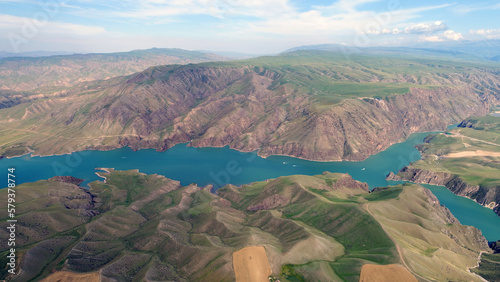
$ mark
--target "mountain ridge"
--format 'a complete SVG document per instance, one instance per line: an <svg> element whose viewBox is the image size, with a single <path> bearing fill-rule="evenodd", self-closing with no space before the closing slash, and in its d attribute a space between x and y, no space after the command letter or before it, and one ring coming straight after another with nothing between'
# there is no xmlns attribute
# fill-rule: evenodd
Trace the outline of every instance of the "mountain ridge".
<svg viewBox="0 0 500 282"><path fill-rule="evenodd" d="M104 81L86 82L66 91L62 97L49 97L0 110L0 129L12 130L5 139L17 138L17 144L1 143L1 154L11 156L10 149L44 155L90 149L106 150L126 146L136 149L145 148L167 149L178 143L190 142L190 146L205 147L229 146L240 151L259 151L260 156L285 155L319 161L346 160L361 160L405 139L409 134L420 131L440 130L471 115L484 115L498 98L500 86L500 71L494 68L471 63L417 59L405 59L376 55L354 55L347 59L341 53L299 51L278 56L236 61L182 65L156 66L130 76L118 77ZM46 136L56 136L61 145L55 148ZM25 132L32 132L28 141L24 136Z"/></svg>

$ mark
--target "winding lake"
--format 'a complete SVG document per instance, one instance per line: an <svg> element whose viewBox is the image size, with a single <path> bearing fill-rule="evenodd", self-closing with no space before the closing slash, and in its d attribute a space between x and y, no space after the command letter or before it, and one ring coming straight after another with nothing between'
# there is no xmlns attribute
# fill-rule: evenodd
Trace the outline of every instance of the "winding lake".
<svg viewBox="0 0 500 282"><path fill-rule="evenodd" d="M7 183L7 168L15 166L17 183L31 182L59 175L69 175L86 180L82 185L101 179L94 174L97 167L114 168L118 170L127 170L140 168L140 172L151 174L158 174L180 181L183 186L194 182L201 186L212 184L217 188L229 183L239 185L294 174L316 175L325 171L349 173L354 179L368 183L371 188L393 184L384 179L389 172L396 172L406 165L421 158L420 152L413 147L421 142L430 133L417 133L411 135L406 141L392 145L387 149L360 162L339 161L335 162L316 162L283 156L259 157L256 152L244 153L226 147L220 148L197 148L189 147L185 144L179 144L164 152L158 152L152 149L133 151L127 147L108 151L83 151L66 155L39 157L24 156L0 160L0 169L6 173L0 173L0 183ZM481 230L487 239L491 241L500 239L500 218L491 210L483 207L471 200L457 196L444 187L428 186L442 203L446 205L462 223L475 226Z"/></svg>

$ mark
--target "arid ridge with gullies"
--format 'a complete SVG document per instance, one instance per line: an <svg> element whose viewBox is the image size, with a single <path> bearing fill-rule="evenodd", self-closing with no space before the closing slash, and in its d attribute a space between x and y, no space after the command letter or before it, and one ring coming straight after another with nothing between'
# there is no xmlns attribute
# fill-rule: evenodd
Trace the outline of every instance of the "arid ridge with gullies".
<svg viewBox="0 0 500 282"><path fill-rule="evenodd" d="M361 160L405 139L410 133L444 129L446 125L457 123L468 117L485 115L497 100L500 81L498 70L491 66L477 67L471 63L444 60L438 64L424 58L403 58L387 55L353 55L348 59L340 53L319 51L296 51L276 56L237 61L151 67L133 75L77 84L56 97L44 96L15 105L6 104L0 111L0 155L14 156L32 152L36 155L58 154L87 149L107 150L129 145L132 149L149 148L165 150L179 143L191 142L192 147L219 147L227 145L242 151L258 151L261 156L284 155L318 161L347 160Z"/></svg>

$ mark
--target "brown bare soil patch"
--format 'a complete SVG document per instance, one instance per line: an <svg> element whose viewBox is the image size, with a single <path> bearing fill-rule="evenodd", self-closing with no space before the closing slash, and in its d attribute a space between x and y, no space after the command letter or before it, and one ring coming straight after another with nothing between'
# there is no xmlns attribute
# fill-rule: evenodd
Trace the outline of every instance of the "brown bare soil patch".
<svg viewBox="0 0 500 282"><path fill-rule="evenodd" d="M44 282L99 282L100 280L100 276L98 272L86 273L75 273L67 271L59 271L52 274L46 278L41 281Z"/></svg>
<svg viewBox="0 0 500 282"><path fill-rule="evenodd" d="M272 274L269 262L264 247L260 246L250 246L233 253L233 263L236 281L238 282L242 282L246 281L250 282L258 282L260 281L265 282L269 281L268 277Z"/></svg>
<svg viewBox="0 0 500 282"><path fill-rule="evenodd" d="M360 278L360 282L383 282L387 281L410 282L417 282L417 280L407 269L400 265L395 264L387 265L382 265L366 264L362 266Z"/></svg>

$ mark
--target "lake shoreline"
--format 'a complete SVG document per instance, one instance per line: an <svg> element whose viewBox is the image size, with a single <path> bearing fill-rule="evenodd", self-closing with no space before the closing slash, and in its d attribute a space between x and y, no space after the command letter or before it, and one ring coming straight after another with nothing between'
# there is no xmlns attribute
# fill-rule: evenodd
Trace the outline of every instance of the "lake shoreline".
<svg viewBox="0 0 500 282"><path fill-rule="evenodd" d="M256 152L258 156L265 159L266 158L276 156L284 156L308 161L315 162L321 162L325 163L334 162L361 162L377 154L386 150L393 145L405 142L411 135L416 134L427 133L429 134L443 132L451 127L459 124L446 125L443 130L423 131L419 131L413 132L395 142L389 142L387 146L370 155L367 156L363 159L356 160L342 159L342 158L323 160L325 159L317 160L304 157L284 154L271 154L269 155L261 153L262 147L254 150L243 150L234 147L230 144L219 146L193 146L192 141L176 143L172 146L166 149L163 149L155 146L140 148L134 148L129 145L125 145L125 146L117 144L114 146L103 148L105 147L100 147L89 149L89 148L78 150L73 150L63 153L40 154L35 151L30 149L29 152L21 154L22 155L6 156L0 155L0 159L9 159L21 157L29 155L32 157L41 157L60 156L69 155L80 152L95 151L101 151L105 152L125 148L129 148L134 151L147 150L153 149L159 152L165 152L178 145L187 144L188 147L199 148L221 148L228 147L231 149L244 153Z"/></svg>
<svg viewBox="0 0 500 282"><path fill-rule="evenodd" d="M135 151L127 147L105 151L90 150L71 154L43 157L35 156L0 160L0 167L13 165L17 167L20 183L29 182L50 178L57 175L69 175L86 180L80 185L84 186L93 181L103 181L103 175L95 170L102 168L113 168L117 170L131 170L139 168L140 173L161 175L179 181L184 186L195 183L200 187L213 185L214 190L228 184L239 186L250 183L263 181L289 175L318 175L325 171L349 174L355 180L367 183L371 188L391 186L384 178L390 172L396 173L403 167L421 158L420 152L414 146L422 143L424 138L433 132L413 133L403 142L397 143L385 150L362 161L318 162L285 156L271 156L264 158L260 157L256 152L243 152L232 149L228 146L216 148L210 147L187 147L188 143L179 144L163 152L158 152L153 149L143 149ZM447 195L453 199L462 198L448 190L453 196ZM490 212L497 217L492 211L474 202L472 203Z"/></svg>

